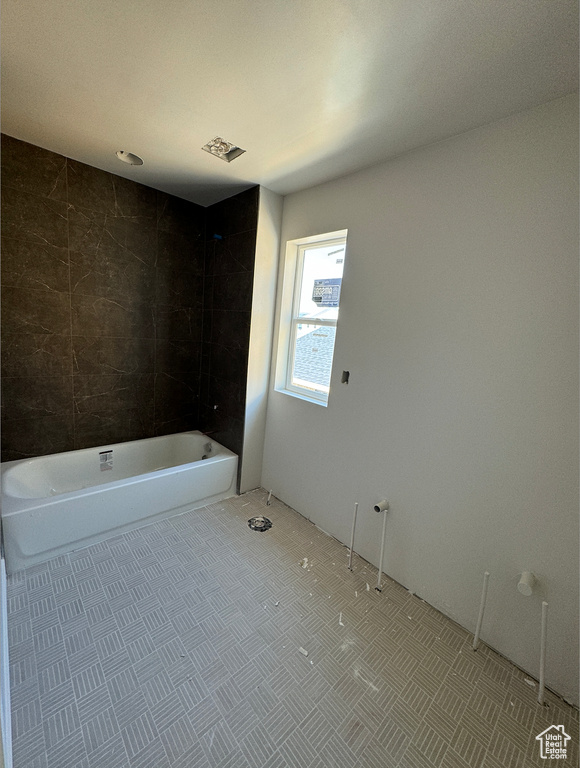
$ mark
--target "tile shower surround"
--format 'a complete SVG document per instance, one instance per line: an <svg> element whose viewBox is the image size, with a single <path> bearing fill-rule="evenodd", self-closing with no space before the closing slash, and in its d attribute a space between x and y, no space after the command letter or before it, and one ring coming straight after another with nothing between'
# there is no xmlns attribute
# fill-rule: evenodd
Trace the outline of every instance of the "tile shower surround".
<svg viewBox="0 0 580 768"><path fill-rule="evenodd" d="M2 136L2 460L9 460L194 429L213 430L217 439L237 452L241 447L257 209L257 188L207 209L15 139ZM206 218L223 241L205 240ZM215 288L214 275L220 275L219 287Z"/></svg>
<svg viewBox="0 0 580 768"><path fill-rule="evenodd" d="M471 635L399 585L384 577L382 594L375 593L376 569L355 555L352 574L347 568L348 550L277 499L266 507L267 492L260 490L150 525L12 575L8 584L14 768L528 768L544 766L535 736L553 723L562 724L572 739L566 766L578 765L578 712L548 691L546 708L537 705L537 687L526 682L527 675L483 644L474 653ZM264 533L249 530L248 519L261 513L270 517L274 527Z"/></svg>
<svg viewBox="0 0 580 768"><path fill-rule="evenodd" d="M204 291L206 301L204 310L201 397L201 419L206 429L220 442L241 456L244 424L245 403L256 237L256 229L244 229L249 221L257 221L258 209L258 188L211 206L208 210L206 229L207 234ZM213 238L218 233L221 239Z"/></svg>

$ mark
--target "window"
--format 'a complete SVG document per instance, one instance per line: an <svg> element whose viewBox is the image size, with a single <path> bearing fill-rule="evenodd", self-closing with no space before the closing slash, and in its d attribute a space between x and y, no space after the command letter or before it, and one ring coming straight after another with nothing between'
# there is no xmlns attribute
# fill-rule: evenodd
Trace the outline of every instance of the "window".
<svg viewBox="0 0 580 768"><path fill-rule="evenodd" d="M278 349L277 389L327 405L329 390L346 250L346 230L319 236L291 241L287 245L283 292L279 351Z"/></svg>

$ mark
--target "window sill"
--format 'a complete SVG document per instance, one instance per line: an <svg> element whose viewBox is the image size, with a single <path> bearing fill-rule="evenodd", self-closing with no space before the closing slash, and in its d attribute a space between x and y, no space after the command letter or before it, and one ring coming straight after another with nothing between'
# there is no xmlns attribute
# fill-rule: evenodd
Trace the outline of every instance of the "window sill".
<svg viewBox="0 0 580 768"><path fill-rule="evenodd" d="M301 393L286 389L276 387L275 391L288 396L324 407L328 407L328 401L316 398L309 395L305 393Z"/></svg>

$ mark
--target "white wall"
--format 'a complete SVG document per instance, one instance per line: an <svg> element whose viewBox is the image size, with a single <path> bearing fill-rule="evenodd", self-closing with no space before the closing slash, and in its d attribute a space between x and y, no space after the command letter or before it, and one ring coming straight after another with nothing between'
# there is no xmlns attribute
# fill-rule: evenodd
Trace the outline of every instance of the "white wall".
<svg viewBox="0 0 580 768"><path fill-rule="evenodd" d="M265 188L260 186L251 316L244 433L240 480L240 493L260 486L263 453L269 376L274 318L276 286L283 198Z"/></svg>
<svg viewBox="0 0 580 768"><path fill-rule="evenodd" d="M345 543L349 540L353 501L360 503L355 551L378 565L381 519L369 509L384 496L391 500L384 571L473 632L484 570L492 572L482 639L537 677L541 598L550 603L546 684L571 700L578 701L578 278L577 97L571 96L411 153L381 165L284 198L281 253L287 240L348 227L348 243L329 408L325 408L272 391L269 398L262 485ZM539 592L526 599L515 590L521 571L532 570L540 580ZM339 384L341 370L350 369L350 384Z"/></svg>

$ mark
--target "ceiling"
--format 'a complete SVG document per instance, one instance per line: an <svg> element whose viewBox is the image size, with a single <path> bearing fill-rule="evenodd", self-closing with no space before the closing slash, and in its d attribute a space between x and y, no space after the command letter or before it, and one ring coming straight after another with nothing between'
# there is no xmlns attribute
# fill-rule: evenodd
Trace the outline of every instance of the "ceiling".
<svg viewBox="0 0 580 768"><path fill-rule="evenodd" d="M283 195L337 177L578 90L578 1L570 0L220 0L2 0L2 129L4 133L207 206L257 183ZM229 164L200 149L218 134L247 151ZM136 153L145 160L142 167L126 166L115 157L117 149Z"/></svg>

